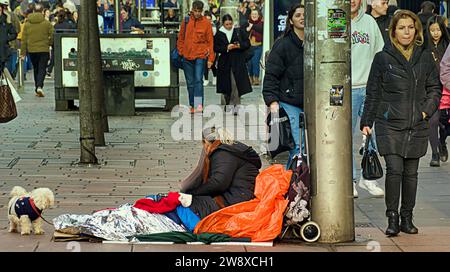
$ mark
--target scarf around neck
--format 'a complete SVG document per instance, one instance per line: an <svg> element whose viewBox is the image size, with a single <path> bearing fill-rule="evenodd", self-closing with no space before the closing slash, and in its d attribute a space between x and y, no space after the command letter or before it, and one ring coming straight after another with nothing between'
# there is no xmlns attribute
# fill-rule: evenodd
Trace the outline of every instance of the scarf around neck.
<svg viewBox="0 0 450 272"><path fill-rule="evenodd" d="M221 26L219 30L219 31L223 32L226 36L228 40L229 43L231 43L233 33L234 29L234 25L233 28L231 30L227 30L224 26Z"/></svg>

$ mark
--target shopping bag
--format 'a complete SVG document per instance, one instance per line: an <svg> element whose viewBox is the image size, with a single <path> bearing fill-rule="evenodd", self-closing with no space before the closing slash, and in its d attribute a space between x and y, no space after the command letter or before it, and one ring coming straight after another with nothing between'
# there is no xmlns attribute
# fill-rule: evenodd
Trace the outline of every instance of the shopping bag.
<svg viewBox="0 0 450 272"><path fill-rule="evenodd" d="M178 51L177 47L173 48L175 49L172 49L170 56L173 67L177 68L178 69L182 69L183 67L183 60Z"/></svg>
<svg viewBox="0 0 450 272"><path fill-rule="evenodd" d="M284 109L280 108L277 112L270 112L268 116L266 121L268 128L268 134L267 151L268 155L272 158L283 152L288 151L294 148L295 144L291 131L290 121L288 116Z"/></svg>
<svg viewBox="0 0 450 272"><path fill-rule="evenodd" d="M8 84L3 84L4 81L8 82L7 81L4 76L4 74L2 74L2 84L0 84L0 123L6 123L16 118L17 116L17 111L13 96L10 88Z"/></svg>
<svg viewBox="0 0 450 272"><path fill-rule="evenodd" d="M369 150L369 144L371 140L371 135L369 135L366 139L366 143L364 149L363 157L361 163L362 174L364 179L369 180L375 180L379 179L383 177L383 170L376 151L372 149Z"/></svg>
<svg viewBox="0 0 450 272"><path fill-rule="evenodd" d="M177 69L183 69L183 62L184 58L180 55L176 44L175 47L171 50L170 55L170 59L173 66L174 67ZM186 31L187 25L189 21L189 16L186 16L184 20L184 30L183 34L185 38L186 36Z"/></svg>
<svg viewBox="0 0 450 272"><path fill-rule="evenodd" d="M18 93L17 91L17 87L14 80L8 70L8 69L5 68L3 72L4 72L5 79L4 80L3 79L1 84L3 85L7 85L10 87L12 95L13 95L14 101L16 103L22 100L22 99Z"/></svg>

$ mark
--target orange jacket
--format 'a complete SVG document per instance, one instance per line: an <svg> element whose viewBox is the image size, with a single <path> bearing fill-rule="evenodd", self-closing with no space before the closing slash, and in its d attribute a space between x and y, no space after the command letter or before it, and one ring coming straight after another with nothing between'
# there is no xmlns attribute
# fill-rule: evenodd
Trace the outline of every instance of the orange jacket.
<svg viewBox="0 0 450 272"><path fill-rule="evenodd" d="M186 60L204 59L208 58L208 62L213 62L215 58L213 43L213 37L212 26L209 20L203 16L196 20L194 16L190 16L189 21L186 27L186 33L185 30L185 19L183 19L178 37L177 46L180 55L183 56Z"/></svg>

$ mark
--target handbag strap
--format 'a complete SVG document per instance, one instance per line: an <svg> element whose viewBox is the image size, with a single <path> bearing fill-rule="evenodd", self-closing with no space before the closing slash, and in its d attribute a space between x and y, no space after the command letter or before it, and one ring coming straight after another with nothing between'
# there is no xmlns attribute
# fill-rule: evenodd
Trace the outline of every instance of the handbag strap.
<svg viewBox="0 0 450 272"><path fill-rule="evenodd" d="M187 28L187 23L188 25L189 19L191 17L187 16L186 15L184 22L184 27L183 40L185 40Z"/></svg>
<svg viewBox="0 0 450 272"><path fill-rule="evenodd" d="M4 69L6 69L8 68L3 68L3 70L0 71L0 76L1 86L6 86L10 87L9 84L7 77L6 77ZM6 82L6 85L3 85L3 81Z"/></svg>
<svg viewBox="0 0 450 272"><path fill-rule="evenodd" d="M366 140L364 148L364 153L368 152L369 146L371 142L373 145L373 141L372 134L370 134L366 136Z"/></svg>

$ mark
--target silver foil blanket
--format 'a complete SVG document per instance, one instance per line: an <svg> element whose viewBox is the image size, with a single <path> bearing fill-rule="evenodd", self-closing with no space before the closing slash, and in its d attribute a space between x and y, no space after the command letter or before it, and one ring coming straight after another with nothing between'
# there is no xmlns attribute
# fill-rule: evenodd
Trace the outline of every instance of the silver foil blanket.
<svg viewBox="0 0 450 272"><path fill-rule="evenodd" d="M64 214L53 219L54 226L57 231L70 234L85 234L108 240L117 241L129 241L126 237L141 234L148 234L177 231L186 232L187 230L182 226L177 224L165 215L150 213L146 211L135 208L130 204L125 204L116 209L110 210L104 210L96 212L91 215L86 215Z"/></svg>

